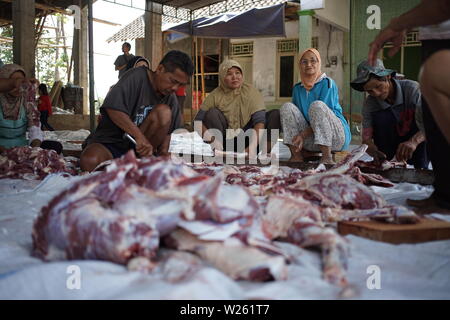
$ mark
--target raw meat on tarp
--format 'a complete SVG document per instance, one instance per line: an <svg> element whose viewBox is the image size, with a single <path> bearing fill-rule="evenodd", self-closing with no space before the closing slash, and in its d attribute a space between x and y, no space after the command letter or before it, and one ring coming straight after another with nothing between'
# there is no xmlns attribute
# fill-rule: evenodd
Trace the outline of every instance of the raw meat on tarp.
<svg viewBox="0 0 450 320"><path fill-rule="evenodd" d="M283 280L287 278L287 268L284 257L277 255L272 255L263 252L254 247L248 246L243 243L237 238L230 238L225 241L207 241L201 240L184 230L178 229L166 237L164 241L168 247L184 251L193 252L215 267L236 280L268 281L269 280Z"/></svg>
<svg viewBox="0 0 450 320"><path fill-rule="evenodd" d="M57 196L46 206L42 210L34 224L33 233L33 254L45 260L72 259L94 259L107 260L123 264L128 262L131 258L138 256L153 258L159 246L159 238L161 233L169 232L175 228L178 220L185 207L183 199L158 194L152 190L144 186L148 184L148 180L142 179L141 172L147 172L148 163L140 168L137 160L131 152L108 167L107 171L96 174L77 182L71 187ZM155 170L161 169L155 165Z"/></svg>
<svg viewBox="0 0 450 320"><path fill-rule="evenodd" d="M242 186L225 185L221 176L212 177L199 175L182 163L176 163L163 159L151 159L137 160L131 151L122 158L114 161L104 172L100 172L78 182L53 199L41 212L34 224L33 233L33 254L45 260L72 259L101 259L126 264L138 257L154 259L159 248L159 238L173 231L181 220L189 221L198 219L218 223L225 223L236 221L243 226L251 225L253 216L258 213L259 205L250 193ZM146 264L144 260L135 260L130 267L139 269Z"/></svg>
<svg viewBox="0 0 450 320"><path fill-rule="evenodd" d="M251 174L254 181L258 176L269 180L264 184L269 186L272 196L255 198L246 186L226 184L223 172L217 172L213 175L203 175L182 162L164 158L151 158L137 159L131 151L119 159L113 160L104 172L95 173L77 182L57 196L42 209L33 226L33 254L45 260L72 259L100 259L128 265L130 270L153 270L158 268L156 259L162 236L171 248L193 253L212 264L234 279L259 280L284 279L286 264L289 260L283 252L272 240L278 239L290 242L302 247L318 246L322 252L324 278L333 283L342 286L347 283L345 276L348 248L345 241L333 229L326 226L327 222L348 219L372 218L390 220L398 222L412 221L415 215L405 208L390 206L377 194L337 168L331 173L319 169L305 174L296 170L287 173L291 175L288 182L271 174L264 175L262 170L250 166L242 168L243 173ZM238 167L224 167L229 175L240 171ZM342 165L351 168L355 160L351 158Z"/></svg>
<svg viewBox="0 0 450 320"><path fill-rule="evenodd" d="M373 191L368 187L358 182L346 175L324 172L306 177L300 180L295 184L289 186L283 190L279 190L279 193L290 193L296 195L300 195L304 198L322 207L352 209L364 209L379 208L386 205L384 199Z"/></svg>
<svg viewBox="0 0 450 320"><path fill-rule="evenodd" d="M75 175L78 173L75 167L63 157L53 150L48 150L37 147L24 146L22 147L15 147L7 150L0 154L0 179L5 178L35 180L41 180L51 173L66 173L69 175Z"/></svg>
<svg viewBox="0 0 450 320"><path fill-rule="evenodd" d="M269 197L262 220L263 220L263 231L270 239L290 242L301 247L319 247L322 253L323 271L323 276L325 280L336 285L343 286L347 286L346 272L348 265L348 258L350 254L349 246L346 239L342 237L333 229L325 226L322 220L321 208L301 198L294 199L284 196L273 195Z"/></svg>

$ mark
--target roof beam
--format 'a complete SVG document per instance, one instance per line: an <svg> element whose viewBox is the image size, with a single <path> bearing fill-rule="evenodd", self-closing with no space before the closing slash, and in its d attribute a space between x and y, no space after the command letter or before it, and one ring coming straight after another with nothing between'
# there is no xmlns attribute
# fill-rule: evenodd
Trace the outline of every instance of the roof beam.
<svg viewBox="0 0 450 320"><path fill-rule="evenodd" d="M36 2L35 3L35 7L38 9L45 11L49 11L58 13L70 16L74 16L71 10L62 9L57 7L52 7L52 6ZM93 18L93 21L104 24L115 26L121 26L121 24L116 23L101 19L95 18ZM0 0L3 2L12 3L13 0Z"/></svg>

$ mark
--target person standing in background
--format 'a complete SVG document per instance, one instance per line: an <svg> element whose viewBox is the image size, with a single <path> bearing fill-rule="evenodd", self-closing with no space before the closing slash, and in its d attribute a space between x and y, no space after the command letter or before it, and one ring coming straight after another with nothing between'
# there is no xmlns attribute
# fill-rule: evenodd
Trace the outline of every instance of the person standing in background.
<svg viewBox="0 0 450 320"><path fill-rule="evenodd" d="M118 79L119 77L119 80L126 71L126 67L129 61L133 58L134 58L134 55L130 53L131 47L131 46L128 42L124 42L122 46L122 50L123 54L118 56L115 61L114 63L115 67L115 71L119 71Z"/></svg>
<svg viewBox="0 0 450 320"><path fill-rule="evenodd" d="M49 131L55 131L53 127L48 123L48 117L52 115L52 107L50 99L48 94L47 85L43 83L39 85L38 89L39 93L38 108L40 115L41 128L43 131L45 126Z"/></svg>

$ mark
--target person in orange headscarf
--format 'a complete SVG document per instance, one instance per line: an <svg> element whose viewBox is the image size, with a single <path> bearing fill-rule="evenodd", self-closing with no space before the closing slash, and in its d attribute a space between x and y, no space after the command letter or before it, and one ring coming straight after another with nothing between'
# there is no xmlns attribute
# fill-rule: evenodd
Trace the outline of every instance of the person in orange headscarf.
<svg viewBox="0 0 450 320"><path fill-rule="evenodd" d="M283 132L284 143L288 146L291 152L291 161L303 161L302 151L322 152L321 162L327 164L333 163L331 152L347 149L351 139L351 134L349 126L343 115L339 102L338 89L334 81L321 71L321 60L319 52L314 47L304 51L300 56L299 64L301 81L294 86L292 101L283 105L280 110L281 123Z"/></svg>

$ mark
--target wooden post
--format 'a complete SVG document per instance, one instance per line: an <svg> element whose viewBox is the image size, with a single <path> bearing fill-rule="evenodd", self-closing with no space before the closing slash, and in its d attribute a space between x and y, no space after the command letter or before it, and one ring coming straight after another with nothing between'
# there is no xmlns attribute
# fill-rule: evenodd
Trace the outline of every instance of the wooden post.
<svg viewBox="0 0 450 320"><path fill-rule="evenodd" d="M73 54L72 52L70 59L70 61L67 72L68 72L67 75L67 82L69 82L70 84L71 73L73 61Z"/></svg>
<svg viewBox="0 0 450 320"><path fill-rule="evenodd" d="M190 116L190 120L192 124L193 118L193 110L195 98L194 94L195 90L196 67L196 62L195 47L194 38L195 37L191 36L191 57L193 57L194 71L193 75L191 78L191 84L190 89L191 87L191 101Z"/></svg>
<svg viewBox="0 0 450 320"><path fill-rule="evenodd" d="M202 93L202 101L204 101L206 92L205 88L204 69L204 38L201 38L201 42L200 61L201 75Z"/></svg>
<svg viewBox="0 0 450 320"><path fill-rule="evenodd" d="M146 11L144 15L145 25L145 36L144 53L145 57L149 60L151 64L150 69L155 70L162 58L162 33L161 29L162 21L162 6L160 3L156 3L152 1L146 0Z"/></svg>
<svg viewBox="0 0 450 320"><path fill-rule="evenodd" d="M221 58L222 56L221 52L222 50L222 40L220 39L218 39L218 60L219 66L222 60Z"/></svg>
<svg viewBox="0 0 450 320"><path fill-rule="evenodd" d="M198 54L198 38L196 37L194 37L195 49L195 87L195 99L194 99L196 104L194 105L198 106L199 101L198 100L198 94L197 96L198 90L198 58L197 60Z"/></svg>
<svg viewBox="0 0 450 320"><path fill-rule="evenodd" d="M72 52L74 69L73 72L73 83L83 88L83 114L85 115L89 114L88 75L88 10L87 6L81 9L81 24L80 29L76 29L74 25L74 31L73 48Z"/></svg>
<svg viewBox="0 0 450 320"><path fill-rule="evenodd" d="M35 77L35 51L33 46L35 39L35 0L14 0L12 4L13 32L13 57L14 63L21 65L24 69L28 77Z"/></svg>
<svg viewBox="0 0 450 320"><path fill-rule="evenodd" d="M47 16L47 12L45 12L45 15L39 19L39 20L36 26L36 30L37 30L36 34L35 47L35 51L37 47L37 46L42 35L43 29Z"/></svg>
<svg viewBox="0 0 450 320"><path fill-rule="evenodd" d="M68 57L67 50L66 44L67 46L66 40L64 26L64 24L62 20L64 18L60 17L59 18L61 23L60 25L61 29L61 33L63 42L63 51L65 56ZM70 65L68 60L66 63L66 72L70 72L68 70ZM69 79L66 80L69 82ZM69 73L68 74L69 76Z"/></svg>

